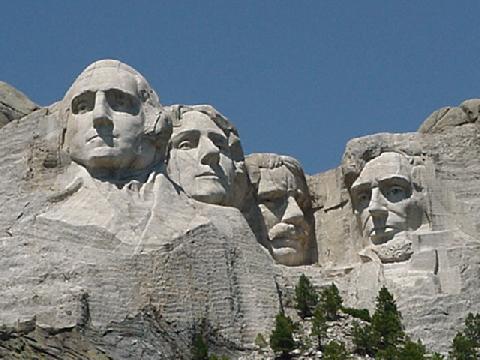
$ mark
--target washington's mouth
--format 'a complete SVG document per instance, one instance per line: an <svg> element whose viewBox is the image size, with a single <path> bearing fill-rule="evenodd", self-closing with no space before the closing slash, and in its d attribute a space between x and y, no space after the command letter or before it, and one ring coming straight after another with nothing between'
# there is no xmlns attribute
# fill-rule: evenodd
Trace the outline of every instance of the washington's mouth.
<svg viewBox="0 0 480 360"><path fill-rule="evenodd" d="M117 137L111 134L107 134L103 135L96 134L87 138L87 143L98 138L104 140L112 140L116 138Z"/></svg>
<svg viewBox="0 0 480 360"><path fill-rule="evenodd" d="M212 172L205 172L200 174L199 174L195 176L196 178L209 179L219 179L219 177L216 173Z"/></svg>

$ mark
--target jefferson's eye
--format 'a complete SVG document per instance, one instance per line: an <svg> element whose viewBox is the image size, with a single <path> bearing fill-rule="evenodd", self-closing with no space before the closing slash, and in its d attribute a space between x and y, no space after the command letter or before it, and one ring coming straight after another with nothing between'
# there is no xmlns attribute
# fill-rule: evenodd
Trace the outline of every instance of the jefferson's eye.
<svg viewBox="0 0 480 360"><path fill-rule="evenodd" d="M180 142L177 147L178 149L187 150L192 149L194 147L192 142L188 140L184 140Z"/></svg>

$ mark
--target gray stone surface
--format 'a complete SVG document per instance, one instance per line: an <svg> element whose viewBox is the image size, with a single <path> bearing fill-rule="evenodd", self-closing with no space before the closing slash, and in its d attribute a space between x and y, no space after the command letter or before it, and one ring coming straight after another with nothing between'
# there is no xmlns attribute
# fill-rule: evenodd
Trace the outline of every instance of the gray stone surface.
<svg viewBox="0 0 480 360"><path fill-rule="evenodd" d="M9 122L13 120L19 119L35 110L40 107L34 103L26 96L18 90L6 83L0 80L0 128Z"/></svg>
<svg viewBox="0 0 480 360"><path fill-rule="evenodd" d="M467 100L457 107L439 110L422 124L419 132L403 134L376 134L349 141L339 168L305 178L300 167L285 166L288 158L270 154L259 155L270 166L246 166L239 136L233 124L211 106L161 105L154 91L137 71L120 62L108 60L95 63L82 73L62 101L45 108L23 112L0 129L0 171L2 175L0 225L0 246L2 252L0 286L0 356L18 358L47 354L55 357L61 349L67 358L160 359L189 359L193 334L203 334L215 352L235 358L249 358L257 332L268 336L280 308L295 316L293 296L295 284L304 272L318 288L335 282L347 306L373 309L379 287L386 286L395 294L408 334L423 340L430 349L445 351L468 312L479 312L480 264L480 151L478 119L480 100ZM276 223L292 223L284 214L295 213L294 227L305 221L308 236L297 238L302 253L293 261L282 261L272 243ZM375 230L386 232L371 199L383 202L383 223L388 225L393 213L403 212L406 222L393 235L380 240L361 226L370 215ZM263 202L282 190L282 203L268 208L278 222L267 220ZM212 173L197 187L195 171L204 167ZM383 181L403 177L407 181L400 190L397 182L383 190ZM360 187L368 192L364 210L357 207ZM185 129L196 136L183 138ZM420 208L421 217L410 218Z"/></svg>

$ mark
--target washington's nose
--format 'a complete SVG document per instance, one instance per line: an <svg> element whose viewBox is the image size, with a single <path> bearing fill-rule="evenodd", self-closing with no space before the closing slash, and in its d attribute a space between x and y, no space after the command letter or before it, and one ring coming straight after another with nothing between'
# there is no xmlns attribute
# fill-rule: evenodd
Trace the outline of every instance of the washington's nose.
<svg viewBox="0 0 480 360"><path fill-rule="evenodd" d="M105 95L104 91L97 91L95 99L95 106L93 112L93 121L94 127L105 125L110 125L113 123L111 119L111 110Z"/></svg>
<svg viewBox="0 0 480 360"><path fill-rule="evenodd" d="M376 217L385 216L388 212L388 211L385 205L383 196L381 193L378 188L373 188L372 190L370 203L369 204L368 210L371 215Z"/></svg>
<svg viewBox="0 0 480 360"><path fill-rule="evenodd" d="M299 222L303 221L303 217L304 215L302 211L297 202L293 196L289 196L287 202L287 206L285 210L284 214L282 218L282 222L293 224L299 224Z"/></svg>
<svg viewBox="0 0 480 360"><path fill-rule="evenodd" d="M218 164L219 160L219 150L217 146L213 143L211 139L207 138L201 138L200 143L200 149L201 163L205 165L209 165Z"/></svg>

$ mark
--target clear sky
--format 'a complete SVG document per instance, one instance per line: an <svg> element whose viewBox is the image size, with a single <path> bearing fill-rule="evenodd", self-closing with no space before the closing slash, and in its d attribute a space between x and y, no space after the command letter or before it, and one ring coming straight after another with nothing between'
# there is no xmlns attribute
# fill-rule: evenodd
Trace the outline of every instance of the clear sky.
<svg viewBox="0 0 480 360"><path fill-rule="evenodd" d="M112 1L88 0L76 1L52 0L34 1L3 1L0 8L0 79L13 85L41 105L47 105L60 99L81 70L91 62L104 58L119 59L140 71L157 91L163 104L211 104L233 121L239 129L245 152L274 152L294 156L301 161L307 173L313 174L339 165L346 142L351 138L381 132L413 132L433 110L448 105L456 105L468 98L480 97L480 1L423 0L419 1L367 0L334 1L270 0Z"/></svg>

